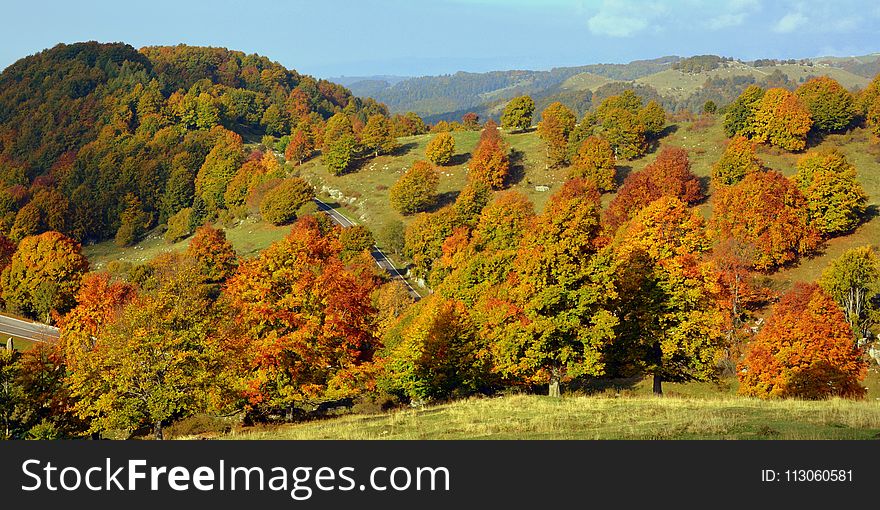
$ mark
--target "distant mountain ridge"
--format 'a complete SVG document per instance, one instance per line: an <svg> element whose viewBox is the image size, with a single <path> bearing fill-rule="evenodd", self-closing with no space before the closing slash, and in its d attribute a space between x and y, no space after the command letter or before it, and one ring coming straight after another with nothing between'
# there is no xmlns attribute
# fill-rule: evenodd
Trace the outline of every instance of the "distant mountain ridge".
<svg viewBox="0 0 880 510"><path fill-rule="evenodd" d="M464 112L473 111L483 116L497 116L505 102L516 95L531 94L540 107L557 100L580 112L589 108L594 92L606 97L601 88L619 90L625 83L630 87L639 87L645 95L663 98L664 106L671 110L698 109L707 99L726 104L750 83L768 83L775 86L796 86L810 76L828 74L849 88L862 87L880 71L880 53L870 55L850 57L820 57L797 60L776 60L764 59L747 62L709 55L691 57L669 56L620 64L598 64L555 68L547 71L514 70L474 73L461 71L453 74L407 78L399 77L394 82L379 76L348 80L337 78L332 80L348 87L354 95L372 98L387 105L392 112L414 111L430 122L459 119Z"/></svg>

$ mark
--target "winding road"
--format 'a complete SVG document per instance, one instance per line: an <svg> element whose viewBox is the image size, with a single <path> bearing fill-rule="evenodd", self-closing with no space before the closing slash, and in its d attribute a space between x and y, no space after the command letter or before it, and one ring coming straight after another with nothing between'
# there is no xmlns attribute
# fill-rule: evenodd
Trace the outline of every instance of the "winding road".
<svg viewBox="0 0 880 510"><path fill-rule="evenodd" d="M44 342L57 339L59 335L58 329L48 325L19 319L0 314L0 344L5 345L5 341L9 337L26 340L34 342Z"/></svg>
<svg viewBox="0 0 880 510"><path fill-rule="evenodd" d="M420 294L414 289L389 258L378 246L374 245L371 251L371 255L378 266L387 272L393 280L398 280L404 283L410 296L417 300L421 298ZM350 227L357 224L337 211L328 204L316 198L313 199L321 211L325 213L337 224L344 228Z"/></svg>

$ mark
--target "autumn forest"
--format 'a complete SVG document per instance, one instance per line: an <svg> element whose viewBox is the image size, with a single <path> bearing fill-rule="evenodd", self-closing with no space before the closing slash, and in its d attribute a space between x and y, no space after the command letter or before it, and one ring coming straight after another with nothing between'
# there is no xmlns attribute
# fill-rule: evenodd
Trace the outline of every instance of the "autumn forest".
<svg viewBox="0 0 880 510"><path fill-rule="evenodd" d="M880 319L880 256L877 239L859 234L878 215L876 184L880 170L880 76L865 79L865 86L844 85L818 67L802 80L744 80L715 100L669 102L645 86L621 81L584 102L571 95L516 95L496 105L439 120L389 107L333 82L298 73L265 57L219 48L184 46L145 47L89 42L59 45L15 62L0 74L0 303L4 314L57 327L57 335L26 343L12 337L0 351L0 438L166 438L168 427L220 419L234 427L260 427L361 413L381 413L513 394L558 397L599 393L612 381L644 381L658 400L672 384L734 385L736 397L751 401L866 399ZM703 56L678 60L662 72L685 76L739 64L728 58ZM822 262L806 279L779 278L811 260ZM717 147L705 174L694 170L711 143ZM244 254L232 232L260 246ZM373 208L365 211L393 221L376 221L353 206L359 200ZM344 223L322 211L320 203L351 219ZM340 196L335 181L362 191ZM792 173L773 164L780 159L792 162ZM273 233L261 245L255 232ZM131 257L150 246L150 257ZM684 146L686 136L704 145ZM704 142L715 131L722 141Z"/></svg>

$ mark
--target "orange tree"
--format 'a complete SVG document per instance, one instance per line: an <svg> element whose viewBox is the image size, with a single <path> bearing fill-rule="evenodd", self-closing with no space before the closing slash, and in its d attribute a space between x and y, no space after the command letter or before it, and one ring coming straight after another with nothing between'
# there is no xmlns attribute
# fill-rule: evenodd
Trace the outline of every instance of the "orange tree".
<svg viewBox="0 0 880 510"><path fill-rule="evenodd" d="M854 398L863 397L866 390L859 383L866 374L867 366L862 357L862 351L853 345L852 332L842 312L831 297L815 284L799 283L780 300L755 338L739 372L741 394L763 398L795 398L820 399L835 396Z"/></svg>
<svg viewBox="0 0 880 510"><path fill-rule="evenodd" d="M701 201L704 195L699 179L690 169L690 163L685 149L673 147L664 147L654 161L642 170L631 174L627 177L618 193L609 205L604 218L611 228L615 229L632 217L643 207L663 196L672 196L689 205Z"/></svg>
<svg viewBox="0 0 880 510"><path fill-rule="evenodd" d="M377 283L365 268L345 265L338 256L343 247L335 235L323 235L315 218L308 216L294 224L289 235L254 258L244 261L225 287L224 298L234 320L233 336L241 348L244 366L240 384L248 409L262 416L280 414L290 417L297 410L310 410L321 403L352 396L377 347L374 318L376 312L371 303L371 294Z"/></svg>
<svg viewBox="0 0 880 510"><path fill-rule="evenodd" d="M537 131L539 136L547 146L547 157L551 166L558 166L566 163L568 139L570 133L574 130L577 118L574 113L560 102L554 102L544 109L541 115L542 119L538 124Z"/></svg>
<svg viewBox="0 0 880 510"><path fill-rule="evenodd" d="M716 192L713 199L712 227L719 239L733 239L742 245L752 247L751 265L758 270L765 270L794 261L799 256L816 248L820 241L819 233L809 222L806 199L793 182L774 169L746 175L744 179L735 185L723 187Z"/></svg>
<svg viewBox="0 0 880 510"><path fill-rule="evenodd" d="M468 166L469 170L468 177L472 180L481 180L495 190L503 188L510 172L509 147L502 139L495 123L491 120L486 122L479 142L473 153Z"/></svg>

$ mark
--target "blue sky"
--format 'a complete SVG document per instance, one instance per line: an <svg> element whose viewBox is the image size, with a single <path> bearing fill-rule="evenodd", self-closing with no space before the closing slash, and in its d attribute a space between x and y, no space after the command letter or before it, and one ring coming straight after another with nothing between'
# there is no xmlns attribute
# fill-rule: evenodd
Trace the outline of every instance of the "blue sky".
<svg viewBox="0 0 880 510"><path fill-rule="evenodd" d="M2 9L4 23L0 38L0 67L4 68L17 59L62 42L91 40L128 42L137 48L148 45L181 43L218 46L266 55L292 69L322 77L383 74L416 75L508 69L537 69L605 62L619 62L670 55L717 54L745 59L859 55L880 51L880 2L860 0L825 1L749 0L380 0L257 1L111 0L80 2L6 2Z"/></svg>

